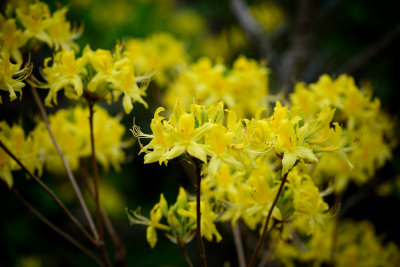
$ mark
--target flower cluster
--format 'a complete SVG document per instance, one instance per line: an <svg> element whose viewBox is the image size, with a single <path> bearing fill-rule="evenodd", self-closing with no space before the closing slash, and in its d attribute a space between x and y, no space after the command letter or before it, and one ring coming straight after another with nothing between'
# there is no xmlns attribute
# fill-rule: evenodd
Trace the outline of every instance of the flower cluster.
<svg viewBox="0 0 400 267"><path fill-rule="evenodd" d="M51 106L53 101L57 105L57 93L63 89L65 94L68 98L77 99L81 97L85 91L87 95L102 99L106 99L107 101L118 100L121 94L124 94L122 102L126 113L130 113L133 108L133 102L139 102L147 107L147 103L141 98L146 95L145 91L147 87L150 76L135 76L133 64L128 58L122 54L118 45L117 45L114 53L108 50L99 49L92 51L89 46L86 46L81 57L76 57L74 51L61 51L55 54L53 58L47 58L44 63L43 73L47 82L41 86L50 89L45 101L46 106Z"/></svg>
<svg viewBox="0 0 400 267"><path fill-rule="evenodd" d="M224 28L220 33L216 34L209 35L199 41L199 48L197 49L201 51L201 56L206 56L213 59L218 60L224 60L231 61L236 55L237 51L242 51L246 46L248 42L248 38L241 28L235 25L228 28Z"/></svg>
<svg viewBox="0 0 400 267"><path fill-rule="evenodd" d="M173 108L176 98L180 98L184 106L188 108L193 101L195 96L197 102L205 105L209 105L217 103L221 100L240 117L254 116L257 109L266 101L268 90L268 70L263 63L259 63L254 60L241 56L233 62L233 67L229 70L222 64L217 64L213 65L211 60L207 58L203 58L191 65L188 69L184 70L168 88L165 97L166 105L169 109Z"/></svg>
<svg viewBox="0 0 400 267"><path fill-rule="evenodd" d="M64 171L63 165L46 129L44 122L39 122L31 132L26 136L21 126L17 125L10 126L4 121L0 121L0 139L21 161L31 172L36 171L40 177L44 166L50 171L59 173ZM68 163L72 170L76 170L79 165L79 159L89 157L91 154L89 125L87 117L89 113L88 108L77 107L65 110L60 110L50 117L50 126L56 139ZM116 170L120 170L120 165L125 159L125 154L123 148L127 147L132 143L121 141L125 131L125 127L120 123L118 119L110 116L104 109L99 106L95 106L96 116L94 119L94 133L96 153L96 159L107 171L111 164ZM4 150L0 148L0 178L3 180L11 187L13 183L11 171L20 170L20 166L13 160L9 156Z"/></svg>
<svg viewBox="0 0 400 267"><path fill-rule="evenodd" d="M159 34L154 34L144 40L140 39L130 39L126 42L124 54L130 59L134 66L135 71L140 74L151 71L155 73L154 78L156 83L161 87L165 87L173 77L177 76L186 66L187 56L183 48L183 44L175 39L170 34L164 33L157 33Z"/></svg>
<svg viewBox="0 0 400 267"><path fill-rule="evenodd" d="M13 60L20 64L22 63L23 59L20 49L26 45L30 40L34 40L45 43L51 48L56 50L63 49L70 49L79 50L78 45L73 40L79 37L82 31L82 28L75 28L71 27L71 23L66 20L66 14L69 9L65 7L51 13L48 5L44 2L36 1L35 3L31 4L26 3L15 9L16 18L5 18L0 14L0 27L2 30L0 33L0 41L3 45L3 48L9 52ZM22 25L23 29L18 29L16 20L18 20L18 25Z"/></svg>
<svg viewBox="0 0 400 267"><path fill-rule="evenodd" d="M183 188L181 187L175 203L169 206L162 193L159 202L154 206L150 212L150 220L140 214L140 210L132 211L127 211L128 217L132 223L146 225L147 227L147 240L152 248L156 245L158 239L156 230L161 230L166 232L165 234L174 244L184 244L190 242L196 233L196 202L194 201L188 200L187 194ZM212 241L214 236L218 243L222 238L215 227L216 215L213 211L209 203L205 201L201 201L201 207L202 221L201 219L202 234L207 240ZM162 219L165 223L161 223Z"/></svg>
<svg viewBox="0 0 400 267"><path fill-rule="evenodd" d="M40 138L31 133L26 136L23 128L19 125L15 124L11 126L5 121L0 121L0 140L28 169L31 173L37 171L38 175L41 175L43 169L42 144ZM12 171L20 170L22 168L0 147L0 179L6 182L9 187L11 188L13 184L13 180Z"/></svg>
<svg viewBox="0 0 400 267"><path fill-rule="evenodd" d="M272 259L287 266L294 266L296 262L304 264L313 262L315 266L323 266L333 262L338 266L352 266L356 263L359 266L397 266L400 259L400 251L398 247L395 243L391 242L386 243L382 242L382 238L376 235L373 225L368 221L354 222L346 220L338 224L336 227L334 221L327 221L326 226L322 231L318 231L313 235L309 237L301 236L297 236L298 239L296 244L282 238L277 238L277 243L275 249L275 253L272 254Z"/></svg>
<svg viewBox="0 0 400 267"><path fill-rule="evenodd" d="M335 110L328 107L324 108L314 119L306 119L294 108L290 109L277 102L272 115L262 117L263 109L259 110L253 119L239 119L234 111L224 109L223 102L209 106L192 104L188 113L179 100L168 120L161 116L162 108L157 109L151 124L152 135L142 133L136 125L132 131L137 138L151 138L150 142L141 148L141 152L147 153L144 157L145 163L158 162L162 164L180 156L186 157L190 161L201 161L205 175L202 192L204 201L213 203L220 216L218 220L235 222L240 218L252 229L264 223L271 208L282 177L288 174L288 181L282 203L274 208L271 216L278 221L286 221L290 218L294 227L310 234L324 225L325 219L329 217L328 206L321 196L318 188L313 181L302 169L309 163L317 163L321 154L329 152L342 158L345 164L351 165L346 156L347 144L341 133L341 127L332 121Z"/></svg>
<svg viewBox="0 0 400 267"><path fill-rule="evenodd" d="M349 152L348 157L355 168L351 168L336 157L328 154L322 157L317 167L314 171L314 175L328 179L335 178L335 190L339 191L343 191L351 181L358 184L362 184L369 180L374 174L376 169L381 167L387 160L391 158L391 151L395 145L394 130L394 122L380 109L380 101L376 98L372 99L372 91L366 84L361 90L356 86L352 77L345 75L341 75L335 81L329 75L323 75L316 83L308 85L301 83L297 84L294 92L290 96L291 103L299 108L304 116L310 118L327 106L336 109L334 120L342 125L343 135L347 136L348 142L352 142L357 149Z"/></svg>
<svg viewBox="0 0 400 267"><path fill-rule="evenodd" d="M91 153L90 136L90 132L88 116L89 112L87 107L76 106L70 109L62 109L49 117L50 127L64 154L72 170L76 170L79 166L79 159L90 157ZM118 118L109 115L106 110L97 105L93 107L96 114L94 118L93 131L95 141L96 159L103 167L107 171L111 164L116 170L120 170L120 165L125 159L125 155L123 148L129 147L130 143L122 141L123 136L125 132L125 127L120 123ZM42 148L46 150L46 155L45 164L47 169L54 172L63 172L64 168L60 158L52 142L43 122L39 122L33 131L37 136L41 135L42 143Z"/></svg>

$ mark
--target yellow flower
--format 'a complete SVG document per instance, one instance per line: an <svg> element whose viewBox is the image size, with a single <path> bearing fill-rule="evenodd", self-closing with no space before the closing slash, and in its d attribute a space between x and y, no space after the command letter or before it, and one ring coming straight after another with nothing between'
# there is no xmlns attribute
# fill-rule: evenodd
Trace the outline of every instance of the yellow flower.
<svg viewBox="0 0 400 267"><path fill-rule="evenodd" d="M230 151L229 146L233 137L233 133L227 133L227 129L221 125L217 125L210 130L206 135L205 142L207 154L211 155L208 165L208 174L213 177L224 162L233 168L240 170L244 168L243 164L238 161L233 157L233 153Z"/></svg>
<svg viewBox="0 0 400 267"><path fill-rule="evenodd" d="M48 5L42 2L37 2L29 6L28 10L24 10L24 9L20 7L16 9L16 13L17 17L25 29L25 34L30 38L35 38L43 42L47 43L49 47L52 47L52 41L46 29L50 26L56 22L51 18L50 11Z"/></svg>
<svg viewBox="0 0 400 267"><path fill-rule="evenodd" d="M193 114L184 114L179 117L177 127L173 127L169 124L165 124L169 130L174 140L174 145L168 152L164 154L164 160L169 160L177 157L186 152L190 155L204 162L208 161L207 160L207 155L203 145L198 143L204 136L204 135L213 125L207 123L195 129L195 118Z"/></svg>
<svg viewBox="0 0 400 267"><path fill-rule="evenodd" d="M286 119L281 122L280 129L280 139L281 145L277 146L276 151L283 154L282 163L282 176L286 174L295 164L297 160L300 160L308 162L314 163L318 162L318 160L312 151L304 141L304 136L299 138L296 134L294 126L289 120Z"/></svg>
<svg viewBox="0 0 400 267"><path fill-rule="evenodd" d="M71 23L66 20L66 13L68 12L68 8L64 7L54 12L52 18L53 23L46 29L51 39L54 44L54 50L60 50L61 48L65 50L70 50L72 49L77 52L79 50L79 46L72 41L77 38L81 35L83 28L75 28L71 29Z"/></svg>
<svg viewBox="0 0 400 267"><path fill-rule="evenodd" d="M120 47L117 44L114 55L108 50L99 49L92 51L89 46L86 46L81 57L76 58L73 50L57 52L54 57L52 65L48 65L52 58L47 58L44 62L45 67L43 71L47 83L43 85L38 86L50 89L45 101L46 106L51 106L52 102L57 103L57 92L64 89L65 94L68 98L79 99L86 90L85 98L89 95L95 99L104 99L109 102L113 101L117 101L121 94L124 94L123 101L123 106L126 113L132 112L134 102L140 102L147 108L147 104L143 98L146 94L145 92L151 76L135 76L133 68L130 65L128 58L121 55Z"/></svg>
<svg viewBox="0 0 400 267"><path fill-rule="evenodd" d="M179 156L185 153L204 162L207 162L207 155L203 140L205 133L215 126L211 123L205 122L201 125L196 124L200 119L193 114L187 113L180 101L177 101L174 112L168 121L159 116L159 113L165 109L161 108L158 108L152 121L151 128L153 132L153 135L146 135L140 132L137 127L133 130L134 134L137 138L152 138L149 144L143 147L141 151L146 153L145 159L145 163L149 163L157 161L166 163L170 160Z"/></svg>
<svg viewBox="0 0 400 267"><path fill-rule="evenodd" d="M49 117L50 126L72 170L76 170L79 165L79 159L89 157L91 154L90 135L89 120L88 121L89 112L88 108L84 108L78 106L65 110L61 109ZM123 149L129 146L131 142L123 142L122 138L125 132L125 128L119 121L118 117L112 117L104 109L96 105L94 107L95 112L94 117L93 127L95 143L96 157L97 160L107 172L111 164L117 171L120 170L120 165L125 159L125 154ZM39 123L36 127L34 131L43 136L42 146L45 150L46 167L51 171L56 172L63 172L64 168L58 154L53 145L43 123Z"/></svg>
<svg viewBox="0 0 400 267"><path fill-rule="evenodd" d="M18 64L14 64L10 62L10 57L8 51L2 49L0 60L0 89L9 92L10 100L11 102L17 98L16 91L20 93L20 99L22 96L22 87L26 86L22 81L28 77L31 73L32 69L31 65L26 66L20 70L20 66ZM0 104L2 100L0 95Z"/></svg>
<svg viewBox="0 0 400 267"><path fill-rule="evenodd" d="M142 97L146 95L146 91L148 83L143 86L139 87L137 83L150 78L148 77L135 77L134 72L131 66L124 66L121 71L117 76L116 74L118 86L113 85L112 87L116 89L114 95L115 99L119 97L119 94L124 93L123 102L123 106L126 114L128 114L132 111L134 102L138 102L142 104L147 108L148 106Z"/></svg>
<svg viewBox="0 0 400 267"><path fill-rule="evenodd" d="M380 100L372 98L372 91L369 84L365 83L362 87L357 87L352 77L347 75L340 75L336 80L325 74L321 76L317 82L309 85L302 83L296 85L295 92L290 95L291 102L307 120L319 113L318 120L310 124L310 131L314 133L308 140L315 153L322 152L328 153L321 156L321 162L315 166L315 174L322 178L321 182L335 178L335 190L339 192L344 190L351 181L361 185L369 180L377 169L383 165L385 161L391 158L392 150L396 142L393 132L394 126L393 120L380 110ZM332 129L329 124L332 117L334 122Z"/></svg>
<svg viewBox="0 0 400 267"><path fill-rule="evenodd" d="M181 100L185 108L188 108L192 102L194 97L199 103L209 106L218 103L222 100L229 109L233 111L240 117L244 117L253 116L258 108L266 102L268 90L268 70L263 63L259 63L254 60L245 58L244 56L240 56L233 64L233 68L229 71L226 66L220 63L215 64L208 58L202 58L180 73L176 80L167 89L165 101L168 108L172 108L177 97Z"/></svg>
<svg viewBox="0 0 400 267"><path fill-rule="evenodd" d="M10 126L4 121L0 121L0 139L11 152L24 164L27 169L33 173L36 171L39 177L42 173L43 166L42 149L42 139L33 132L26 136L24 131L20 125L14 125ZM12 171L21 169L21 167L0 147L0 179L6 182L9 187L11 188L13 184Z"/></svg>
<svg viewBox="0 0 400 267"><path fill-rule="evenodd" d="M217 242L220 242L222 239L222 237L217 230L214 222L217 218L216 214L212 210L211 205L206 201L200 201L201 219L201 235L205 237L207 240L212 241L214 236ZM191 222L195 224L197 218L196 207L196 202L193 201L188 203L189 205L189 209L179 209L178 214L184 217L188 217Z"/></svg>
<svg viewBox="0 0 400 267"><path fill-rule="evenodd" d="M2 27L2 31L0 33L0 39L2 43L4 49L8 51L13 59L19 64L22 64L23 61L21 51L18 49L23 46L24 46L28 38L27 37L21 30L17 29L15 19L8 19L3 23Z"/></svg>
<svg viewBox="0 0 400 267"><path fill-rule="evenodd" d="M66 94L71 98L77 99L82 95L83 91L83 84L82 80L81 75L87 72L85 68L87 61L85 56L79 58L75 58L75 53L71 50L69 51L61 51L56 54L54 58L52 66L49 66L50 57L46 59L44 65L43 73L48 82L49 92L45 100L45 104L48 106L52 106L51 101L57 104L57 92L65 88L66 88Z"/></svg>
<svg viewBox="0 0 400 267"><path fill-rule="evenodd" d="M183 48L183 44L177 40L171 35L167 33L156 33L143 40L139 39L131 39L127 41L124 55L128 57L132 66L134 66L135 73L142 75L150 72L155 74L154 77L155 81L159 86L164 87L167 85L171 78L177 75L186 66L187 56Z"/></svg>

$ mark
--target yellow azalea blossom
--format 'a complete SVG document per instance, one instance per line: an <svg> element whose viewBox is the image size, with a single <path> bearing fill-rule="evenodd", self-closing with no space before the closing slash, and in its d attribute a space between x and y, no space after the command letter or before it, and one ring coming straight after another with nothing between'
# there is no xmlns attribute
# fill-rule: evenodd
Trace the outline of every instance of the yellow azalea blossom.
<svg viewBox="0 0 400 267"><path fill-rule="evenodd" d="M20 92L20 99L22 96L22 88L26 85L22 81L30 75L32 70L32 66L28 65L21 69L18 64L14 64L10 62L10 57L8 51L2 50L0 55L0 90L9 91L10 101L17 99L16 92ZM2 100L0 95L0 104Z"/></svg>
<svg viewBox="0 0 400 267"><path fill-rule="evenodd" d="M28 10L24 10L24 9L20 7L16 9L16 13L17 17L25 29L25 34L30 38L35 38L43 42L48 44L49 47L52 47L52 41L46 29L50 26L56 22L51 18L51 14L48 5L42 2L37 2L28 6Z"/></svg>
<svg viewBox="0 0 400 267"><path fill-rule="evenodd" d="M124 93L123 100L122 99L124 109L126 114L129 114L133 108L133 102L138 102L142 104L147 108L148 106L142 97L146 95L147 84L144 86L139 87L137 83L149 79L149 77L135 77L133 68L131 66L127 66L121 69L120 75L117 75L117 80L118 86L112 85L112 87L116 89L115 94L114 92L114 97L118 98L120 93Z"/></svg>
<svg viewBox="0 0 400 267"><path fill-rule="evenodd" d="M91 154L89 121L88 120L89 112L88 108L78 106L65 110L61 109L54 114L49 116L50 126L56 139L68 162L72 170L78 169L79 165L79 159L89 157ZM119 121L119 119L111 116L104 109L96 105L93 107L95 112L94 117L93 128L95 141L96 159L103 167L108 172L110 165L116 170L120 170L120 165L125 159L124 148L128 147L131 143L122 141L122 138L125 132L125 128ZM43 123L39 123L34 130L38 134L42 134L42 146L45 150L45 156L46 168L53 172L64 172L64 168L59 156L52 143Z"/></svg>
<svg viewBox="0 0 400 267"><path fill-rule="evenodd" d="M216 219L216 214L212 211L211 206L207 201L200 201L201 219L201 235L205 237L207 240L212 241L214 236L217 242L221 241L222 237L217 230L214 222ZM183 209L179 209L178 214L189 218L192 223L195 224L197 216L196 209L196 202L189 202L189 210Z"/></svg>
<svg viewBox="0 0 400 267"><path fill-rule="evenodd" d="M155 81L159 86L164 87L167 85L170 79L178 74L186 67L187 56L182 43L177 40L171 35L168 33L155 33L145 39L131 39L127 40L124 55L129 58L132 66L134 66L135 74L144 75L149 72L154 73L154 77Z"/></svg>
<svg viewBox="0 0 400 267"><path fill-rule="evenodd" d="M57 10L52 14L51 14L49 7L45 2L35 1L35 3L30 4L26 3L27 7L18 7L15 12L18 20L24 28L23 34L25 39L24 43L29 39L36 39L47 44L51 48L53 48L57 51L61 49L79 51L79 46L72 41L79 37L82 31L82 28L71 28L70 22L66 20L66 14L69 9L65 7ZM17 47L17 48L22 46L23 44Z"/></svg>
<svg viewBox="0 0 400 267"><path fill-rule="evenodd" d="M289 120L282 120L280 128L280 139L281 145L276 146L276 151L283 154L282 163L282 176L286 174L295 164L297 160L300 160L314 163L319 161L312 151L304 141L304 138L296 136L295 127Z"/></svg>
<svg viewBox="0 0 400 267"><path fill-rule="evenodd" d="M42 175L43 163L43 158L41 144L42 139L33 133L30 133L27 137L24 132L24 131L20 125L14 125L10 126L4 121L0 121L0 139L5 145L27 168L27 169L33 173L36 171L38 176ZM12 188L13 182L12 171L21 169L21 167L0 147L0 179L6 182L9 187Z"/></svg>
<svg viewBox="0 0 400 267"><path fill-rule="evenodd" d="M307 120L319 113L323 113L326 108L330 108L334 115L326 113L326 122L322 123L323 118L319 118L322 125L309 140L309 144L313 147L315 153L324 152L321 156L321 162L315 167L315 175L321 177L320 181L325 182L333 178L335 179L335 191L339 192L344 190L351 181L360 185L368 181L379 167L386 161L391 158L391 150L397 141L394 135L394 121L381 110L379 100L372 98L371 88L368 83L360 87L356 85L353 78L347 75L341 75L335 79L326 74L321 76L316 83L309 84L301 83L297 84L294 92L290 96L291 103L296 107ZM328 120L331 115L336 123L330 129ZM310 125L310 129L318 124ZM338 156L341 160L334 158Z"/></svg>
<svg viewBox="0 0 400 267"><path fill-rule="evenodd" d="M52 66L49 66L50 58L45 59L45 68L43 69L43 73L47 79L49 90L49 92L45 100L45 104L48 106L52 106L51 102L57 103L57 92L65 88L69 88L66 92L69 97L77 99L82 95L83 91L83 84L82 79L80 75L86 72L85 66L87 62L86 57L75 58L75 52L71 50L69 51L62 51L57 53L54 58Z"/></svg>
<svg viewBox="0 0 400 267"><path fill-rule="evenodd" d="M223 28L219 33L207 36L199 41L198 48L200 50L199 55L209 57L215 60L226 60L227 62L232 61L233 57L243 50L247 45L248 39L245 33L242 28L236 25L234 25L227 28Z"/></svg>
<svg viewBox="0 0 400 267"><path fill-rule="evenodd" d="M79 46L72 41L79 37L82 32L82 28L75 28L71 29L71 23L66 20L66 13L68 12L68 8L64 7L54 12L52 16L53 23L46 29L51 39L54 44L54 48L56 51L61 49L68 50L73 50L77 52L79 50Z"/></svg>
<svg viewBox="0 0 400 267"><path fill-rule="evenodd" d="M159 113L165 110L163 107L159 107L156 111L153 118L150 126L153 133L153 135L149 135L143 134L138 126L134 125L132 131L134 135L138 138L152 138L151 142L147 145L141 149L140 153L145 152L144 161L146 164L158 161L161 166L162 162L163 154L167 151L169 147L168 134L164 129L163 121L164 117L160 116L159 117ZM148 150L151 149L151 151Z"/></svg>
<svg viewBox="0 0 400 267"><path fill-rule="evenodd" d="M134 102L140 102L147 108L147 104L143 98L146 94L147 86L150 80L150 76L135 76L133 68L129 64L129 60L121 54L120 48L117 44L115 53L113 54L108 50L99 49L92 51L89 46L86 46L81 57L76 57L73 50L68 51L64 50L56 53L53 59L47 58L44 62L43 74L46 80L46 84L39 83L38 86L44 88L49 88L49 92L45 100L46 106L51 106L52 102L57 104L57 92L63 89L67 98L78 99L83 95L87 98L103 99L109 102L117 100L124 93L123 102L123 107L126 113L132 112ZM52 65L49 64L52 60Z"/></svg>
<svg viewBox="0 0 400 267"><path fill-rule="evenodd" d="M146 152L145 162L149 163L157 161L166 163L170 160L179 156L185 153L204 162L207 162L207 155L203 140L205 133L215 126L212 123L206 122L202 125L196 125L196 121L200 120L193 114L188 114L179 101L177 101L174 112L167 121L158 115L164 108L158 108L151 126L154 135L144 135L143 133L133 130L136 137L141 138L145 137L153 138L150 143L142 148L141 152Z"/></svg>
<svg viewBox="0 0 400 267"><path fill-rule="evenodd" d="M168 108L172 108L177 97L181 100L186 109L193 101L194 96L198 103L209 106L218 103L222 100L229 109L235 112L238 116L243 118L254 115L257 109L267 101L268 85L268 70L263 63L259 63L254 60L241 56L234 61L231 71L224 65L220 63L215 64L208 58L201 58L179 74L177 78L167 89L165 101ZM248 101L242 101L245 97Z"/></svg>
<svg viewBox="0 0 400 267"><path fill-rule="evenodd" d="M157 241L157 234L155 228L158 224L162 217L162 212L158 205L157 205L151 210L150 215L150 224L148 228L147 229L146 236L147 240L151 247L153 249Z"/></svg>
<svg viewBox="0 0 400 267"><path fill-rule="evenodd" d="M357 223L346 221L339 225L338 234L339 234L335 256L335 260L338 262L338 266L349 266L354 262L358 262L360 266L397 266L400 259L400 250L394 243L390 242L383 245L380 237L376 235L374 227L370 222L364 221Z"/></svg>
<svg viewBox="0 0 400 267"><path fill-rule="evenodd" d="M97 90L100 85L105 82L116 85L118 83L115 77L119 67L121 67L123 62L118 61L118 59L114 58L110 50L98 49L95 51L91 51L89 47L86 47L85 50L91 64L97 73L90 81L88 85L88 89L93 92Z"/></svg>
<svg viewBox="0 0 400 267"><path fill-rule="evenodd" d="M328 212L329 205L325 203L318 189L314 184L312 180L308 175L295 171L290 173L288 179L290 187L293 193L293 200L294 212L293 216L294 220L293 224L298 227L302 227L303 231L304 232L309 235L324 228L327 224L327 220L330 219Z"/></svg>
<svg viewBox="0 0 400 267"><path fill-rule="evenodd" d="M150 212L150 218L146 218L140 214L139 210L133 211L128 211L128 217L131 222L135 224L140 224L148 226L147 229L147 241L153 249L157 241L157 230L162 230L169 239L171 241L176 244L182 243L187 243L191 241L195 234L196 228L196 223L192 220L192 216L186 216L188 212L190 215L192 211L193 202L188 202L185 190L181 186L175 203L169 206L162 193L161 195L159 203L156 203ZM211 220L215 219L215 214L210 209L209 214ZM206 221L207 227L213 227L209 224L213 222Z"/></svg>
<svg viewBox="0 0 400 267"><path fill-rule="evenodd" d="M165 124L170 133L174 139L174 145L169 151L164 154L164 161L172 159L177 157L186 152L190 155L204 162L208 161L207 160L207 155L205 150L202 145L197 142L204 137L204 135L207 131L213 127L213 125L207 123L195 129L195 119L194 115L190 114L184 114L180 116L178 122L177 127L172 127L171 125Z"/></svg>
<svg viewBox="0 0 400 267"><path fill-rule="evenodd" d="M0 40L4 49L8 51L11 56L18 64L22 64L23 61L21 52L19 49L23 46L24 46L28 38L27 37L21 30L17 29L16 23L15 19L8 19L3 23L2 27L2 31L0 31Z"/></svg>
<svg viewBox="0 0 400 267"><path fill-rule="evenodd" d="M227 133L227 129L221 125L217 125L210 130L206 135L205 143L207 154L211 155L208 165L208 175L214 176L223 163L227 164L233 168L239 169L244 169L243 164L236 160L230 152L229 146L233 137L233 133Z"/></svg>

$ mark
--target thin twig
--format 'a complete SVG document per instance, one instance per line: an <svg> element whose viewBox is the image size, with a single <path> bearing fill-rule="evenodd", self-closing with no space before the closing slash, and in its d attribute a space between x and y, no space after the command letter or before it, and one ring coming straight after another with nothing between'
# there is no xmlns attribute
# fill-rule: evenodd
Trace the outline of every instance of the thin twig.
<svg viewBox="0 0 400 267"><path fill-rule="evenodd" d="M331 252L331 260L332 266L335 266L335 259L337 240L337 236L339 220L339 213L337 213L333 221L333 230L331 236L332 241ZM335 202L334 206L339 207L340 207L340 204L342 201L344 193L342 192L341 192L336 195Z"/></svg>
<svg viewBox="0 0 400 267"><path fill-rule="evenodd" d="M206 267L207 266L204 245L201 235L201 210L200 208L201 204L200 200L201 188L201 165L198 163L195 164L196 168L196 207L197 219L196 223L197 237L202 265L202 267Z"/></svg>
<svg viewBox="0 0 400 267"><path fill-rule="evenodd" d="M99 235L99 249L106 266L111 266L106 248L104 240L102 220L101 217L99 194L98 177L98 171L96 162L95 145L94 135L93 122L94 111L93 110L94 102L90 99L88 99L89 109L89 118L90 130L91 152L92 170L93 174L94 188L96 208L97 226L98 231Z"/></svg>
<svg viewBox="0 0 400 267"><path fill-rule="evenodd" d="M10 190L14 193L14 194L26 208L28 208L30 212L34 215L45 224L56 232L71 243L80 250L88 256L96 263L100 266L104 266L102 262L90 251L75 239L72 237L67 233L58 227L48 220L40 213L34 208L21 196L19 194L15 189Z"/></svg>
<svg viewBox="0 0 400 267"><path fill-rule="evenodd" d="M298 2L297 14L289 48L282 56L280 59L280 64L277 70L279 79L282 85L282 92L285 94L289 93L293 80L295 80L307 61L310 59L310 54L314 38L314 33L312 29L315 16L314 17L316 3L315 0L303 0Z"/></svg>
<svg viewBox="0 0 400 267"><path fill-rule="evenodd" d="M60 147L57 142L51 129L46 110L45 109L38 95L37 91L35 87L31 86L31 90L34 97L36 103L39 109L51 138L52 141L62 161L66 171L69 179L72 185L77 196L86 218L88 222L94 237L97 241L99 238L98 233L95 226L84 199L82 195L79 187L74 176L64 155Z"/></svg>
<svg viewBox="0 0 400 267"><path fill-rule="evenodd" d="M266 58L270 63L275 61L275 53L272 47L268 34L253 16L250 11L245 1L241 0L230 0L230 6L232 11L239 23L243 29L249 37L253 44L256 45L260 52L262 57Z"/></svg>
<svg viewBox="0 0 400 267"><path fill-rule="evenodd" d="M279 242L281 237L283 226L283 224L280 228L279 226L279 237L275 239L269 248L264 254L260 263L258 266L259 267L263 267L267 265L269 258L272 254ZM275 227L276 223L274 223L274 226L269 230L270 231L266 234L269 235L269 232Z"/></svg>
<svg viewBox="0 0 400 267"><path fill-rule="evenodd" d="M54 200L63 211L71 220L84 235L86 237L94 244L96 245L98 243L93 238L84 228L81 224L64 205L54 192L26 167L8 148L0 139L0 147L26 172L30 178L36 182L50 197Z"/></svg>
<svg viewBox="0 0 400 267"><path fill-rule="evenodd" d="M246 265L246 263L244 251L242 243L240 230L239 223L238 221L234 227L232 224L232 231L234 239L236 249L238 258L239 267L245 267Z"/></svg>
<svg viewBox="0 0 400 267"><path fill-rule="evenodd" d="M267 230L270 219L272 214L283 188L289 173L288 171L283 177L280 184L278 191L276 195L273 203L268 213L267 217L262 234L259 240L255 249L248 265L248 267L250 267L254 266L259 251L264 243L267 236Z"/></svg>
<svg viewBox="0 0 400 267"><path fill-rule="evenodd" d="M349 60L345 63L342 66L337 73L347 73L351 74L356 72L359 70L369 62L375 57L379 55L382 51L390 45L399 37L400 33L400 23L395 26L393 30L388 33L381 39L377 42L367 47Z"/></svg>
<svg viewBox="0 0 400 267"><path fill-rule="evenodd" d="M125 247L119 238L115 229L108 215L103 208L101 208L101 212L103 219L104 223L114 245L116 249L115 260L115 264L119 267L123 267L127 266L126 261L126 251ZM82 176L93 199L95 198L95 195L93 187L91 183L90 182L89 175L87 171L84 167L81 161L80 163L80 168Z"/></svg>
<svg viewBox="0 0 400 267"><path fill-rule="evenodd" d="M178 245L179 245L181 249L185 259L187 262L189 267L194 267L187 253L185 245L179 237L178 236L177 242L178 240Z"/></svg>

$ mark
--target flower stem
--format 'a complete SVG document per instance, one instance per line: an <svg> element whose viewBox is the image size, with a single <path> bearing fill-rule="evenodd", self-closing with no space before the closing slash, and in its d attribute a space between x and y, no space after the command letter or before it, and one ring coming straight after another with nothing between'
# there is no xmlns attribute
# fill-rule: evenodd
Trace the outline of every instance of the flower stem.
<svg viewBox="0 0 400 267"><path fill-rule="evenodd" d="M42 116L47 129L50 135L52 141L62 161L66 171L69 179L73 187L88 222L95 240L99 239L97 231L93 221L79 187L66 159L60 147L57 142L51 129L46 111L39 97L35 87L31 86L31 91Z"/></svg>
<svg viewBox="0 0 400 267"><path fill-rule="evenodd" d="M246 263L244 251L242 243L240 229L239 225L239 221L237 221L236 224L236 226L232 226L232 231L234 239L236 250L238 258L238 266L241 267L245 267L246 265Z"/></svg>
<svg viewBox="0 0 400 267"><path fill-rule="evenodd" d="M8 148L0 139L0 147L26 172L30 178L36 182L50 197L54 200L63 211L71 220L77 227L92 243L96 245L97 241L93 239L93 238L84 228L81 224L64 205L54 192L26 167Z"/></svg>
<svg viewBox="0 0 400 267"><path fill-rule="evenodd" d="M116 266L121 267L125 267L127 266L126 261L126 250L124 245L118 236L116 231L108 215L103 208L101 208L101 212L106 229L110 236L115 248L116 248L115 261ZM90 182L89 175L87 171L84 167L81 160L80 164L81 174L93 199L95 198L95 195L93 187L91 183Z"/></svg>
<svg viewBox="0 0 400 267"><path fill-rule="evenodd" d="M274 209L285 184L289 172L287 172L283 177L280 184L278 191L276 195L273 203L268 213L267 217L262 234L259 240L251 258L249 262L248 267L250 267L254 266L256 258L257 258L259 251L264 243L267 236L267 230L270 219L272 215L273 209Z"/></svg>
<svg viewBox="0 0 400 267"><path fill-rule="evenodd" d="M189 267L194 267L187 253L185 245L179 237L178 238L178 245L179 245L181 249L185 259L187 262Z"/></svg>
<svg viewBox="0 0 400 267"><path fill-rule="evenodd" d="M93 108L94 104L94 100L88 99L89 109L89 118L90 130L91 152L91 157L92 167L94 186L94 191L96 207L97 227L99 235L99 249L106 266L111 266L106 248L104 241L103 228L101 216L101 210L99 198L98 174L97 163L96 165L95 148L94 132L93 125L93 120L94 112Z"/></svg>
<svg viewBox="0 0 400 267"><path fill-rule="evenodd" d="M15 189L10 190L14 193L14 194L26 208L41 221L53 230L63 237L88 256L95 262L100 266L104 266L104 264L90 251L75 239L72 237L67 233L58 227L48 220L39 212L34 208L21 196L19 194Z"/></svg>
<svg viewBox="0 0 400 267"><path fill-rule="evenodd" d="M338 211L333 221L333 227L331 239L331 262L332 266L335 266L336 265L335 258L337 242L338 231L339 221L339 215L340 205L343 199L343 192L341 192L336 195L334 207L338 207Z"/></svg>
<svg viewBox="0 0 400 267"><path fill-rule="evenodd" d="M201 185L201 165L198 163L195 164L196 168L196 209L197 219L196 223L197 237L202 265L202 267L206 267L207 266L204 245L201 235L201 211L200 207L201 201L200 203Z"/></svg>

